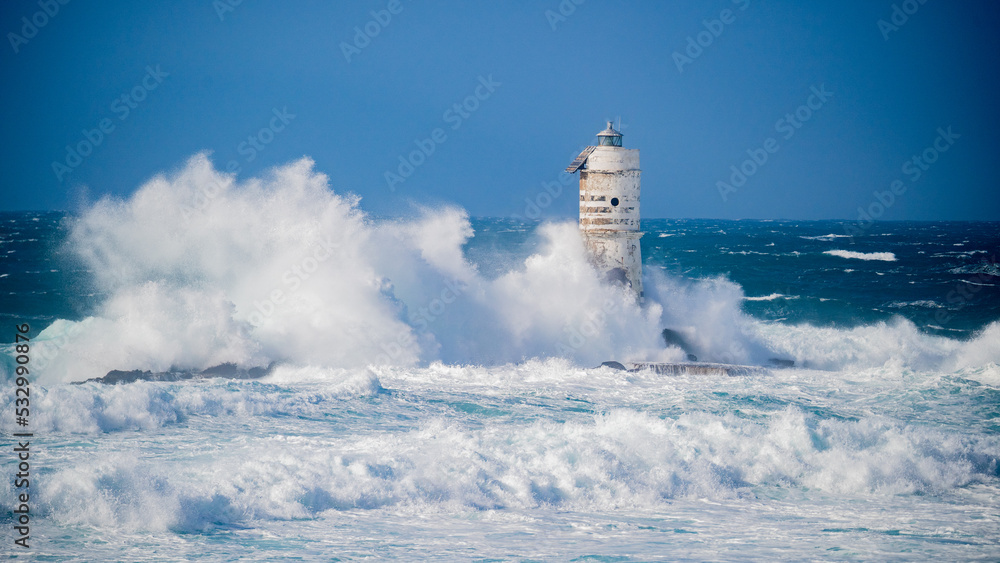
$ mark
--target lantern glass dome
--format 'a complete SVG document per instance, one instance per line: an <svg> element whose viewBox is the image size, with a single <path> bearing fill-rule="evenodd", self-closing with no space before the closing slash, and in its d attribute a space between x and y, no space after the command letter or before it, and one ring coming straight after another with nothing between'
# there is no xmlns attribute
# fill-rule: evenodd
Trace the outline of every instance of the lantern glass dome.
<svg viewBox="0 0 1000 563"><path fill-rule="evenodd" d="M622 134L614 129L612 122L609 121L605 130L597 134L598 140L598 146L607 146L622 147Z"/></svg>

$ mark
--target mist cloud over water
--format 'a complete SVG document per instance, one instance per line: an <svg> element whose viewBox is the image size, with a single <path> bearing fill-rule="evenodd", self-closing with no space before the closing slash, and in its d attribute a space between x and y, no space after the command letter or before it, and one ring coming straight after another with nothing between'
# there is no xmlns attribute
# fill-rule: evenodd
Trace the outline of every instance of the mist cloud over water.
<svg viewBox="0 0 1000 563"><path fill-rule="evenodd" d="M743 288L726 279L684 280L646 269L646 302L640 305L622 288L605 284L590 265L574 222L541 224L536 231L542 241L536 252L499 275L485 276L462 249L475 234L465 211L454 207L416 209L411 218L376 220L365 214L358 197L338 192L307 157L270 171L266 176L241 181L215 170L207 155L197 154L174 173L153 177L127 199L104 198L73 218L68 246L91 269L101 300L92 316L78 322L58 320L40 335L35 344L52 358L43 377L53 381L77 381L105 375L109 370L198 370L224 363L262 367L274 362L342 369L378 365L414 366L436 361L454 364L494 365L539 357L562 356L584 367L610 360L681 361L686 356L678 347L663 348L660 331L667 326L678 331L703 360L761 364L776 356L794 359L801 364L834 369L850 363L881 365L888 357L848 331L807 327L766 326L742 312ZM870 328L884 342L910 342L918 362L961 364L962 343L922 335L909 323ZM996 361L1000 354L986 343L976 348L986 361Z"/></svg>

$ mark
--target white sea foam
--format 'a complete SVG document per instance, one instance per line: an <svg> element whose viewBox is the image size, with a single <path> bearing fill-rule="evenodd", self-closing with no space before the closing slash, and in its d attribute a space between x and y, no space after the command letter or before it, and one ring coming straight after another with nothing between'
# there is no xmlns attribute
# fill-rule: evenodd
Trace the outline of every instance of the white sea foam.
<svg viewBox="0 0 1000 563"><path fill-rule="evenodd" d="M50 472L37 483L36 510L62 524L124 529L196 531L260 521L314 518L329 510L371 510L386 507L445 507L451 511L503 510L511 512L548 506L569 511L601 511L644 508L664 509L677 499L733 500L765 487L806 487L826 494L865 495L868 499L915 493L937 493L990 480L1000 442L995 436L965 436L892 422L876 416L852 420L819 419L792 406L759 421L730 415L695 412L665 419L622 407L584 419L562 423L544 420L469 428L443 418L429 418L411 429L339 437L334 434L311 437L272 435L234 442L193 463L156 464L126 451L108 452Z"/></svg>
<svg viewBox="0 0 1000 563"><path fill-rule="evenodd" d="M285 364L260 381L214 379L117 385L33 385L33 430L44 436L31 450L44 455L32 482L32 535L61 538L46 550L92 560L147 560L142 550L216 558L338 555L346 552L430 557L442 551L441 534L464 530L467 551L502 556L514 548L537 558L537 536L555 544L550 555L599 553L579 542L632 541L616 551L653 559L701 545L698 559L712 559L733 529L754 528L747 537L776 552L809 536L824 550L875 535L865 553L886 553L885 542L933 537L922 549L951 554L989 553L990 543L968 540L996 530L998 439L988 418L994 389L1000 387L1000 324L965 342L927 336L901 322L844 332L749 322L737 313L742 294L736 285L721 279L688 282L650 279L651 287L679 295L663 304L666 315L706 328L736 324L732 338L781 342L779 347L811 362L832 350L848 351L848 358L829 357L841 370L783 369L758 377L671 377L583 367L566 358L535 359L494 366L433 362L425 367L383 365L354 369ZM0 480L0 511L12 511L13 480ZM692 299L713 305L697 316L680 306ZM481 532L488 525L491 536L507 531L493 549ZM955 371L914 371L919 363ZM0 429L13 431L13 417L2 417ZM14 397L10 383L1 383L0 396ZM817 547L794 552L807 560ZM296 543L274 541L295 533ZM837 527L861 528L855 532L833 532Z"/></svg>
<svg viewBox="0 0 1000 563"><path fill-rule="evenodd" d="M122 385L108 385L92 383L34 388L32 394L32 424L35 431L90 434L134 430L152 430L183 421L192 416L253 416L292 413L302 416L314 414L320 401L337 401L361 397L372 397L384 391L377 375L369 369L335 369L307 366L277 366L269 376L260 381L232 381L225 387L211 380L188 380L175 383L162 383L139 381ZM279 386L292 381L316 383L307 396L281 393ZM1 421L0 427L7 431L16 431L12 421Z"/></svg>
<svg viewBox="0 0 1000 563"><path fill-rule="evenodd" d="M888 307L893 308L920 307L940 309L945 307L945 306L932 300L915 300L917 301L905 302L894 302L888 305Z"/></svg>
<svg viewBox="0 0 1000 563"><path fill-rule="evenodd" d="M829 370L860 369L888 365L899 365L909 369L950 372L959 369L972 368L1000 362L1000 322L991 323L971 339L966 341L924 334L911 321L897 316L892 322L883 322L847 329L806 325L794 325L755 323L748 326L748 332L754 335L767 348L783 356L795 359L797 365Z"/></svg>
<svg viewBox="0 0 1000 563"><path fill-rule="evenodd" d="M789 296L782 294L777 293L773 293L765 296L750 296L744 297L744 300L749 301L772 301L778 299L798 299L798 296Z"/></svg>
<svg viewBox="0 0 1000 563"><path fill-rule="evenodd" d="M960 376L965 378L970 379L995 388L1000 389L1000 364L996 363L990 363L983 366L972 368L967 368L959 372Z"/></svg>
<svg viewBox="0 0 1000 563"><path fill-rule="evenodd" d="M975 274L980 274L979 279L986 279L989 277L1000 277L1000 265L994 261L982 261L976 264L972 264L958 267L949 270L949 273L964 275Z"/></svg>
<svg viewBox="0 0 1000 563"><path fill-rule="evenodd" d="M642 308L621 289L603 284L588 262L575 224L545 224L538 230L545 244L518 267L494 279L484 279L462 253L462 245L474 234L464 211L452 208L425 209L409 220L374 222L365 217L354 196L336 194L307 158L272 171L263 178L240 183L216 171L204 155L197 155L176 174L151 179L126 200L104 198L74 222L69 246L93 271L99 288L108 295L95 315L77 323L59 321L41 333L34 344L48 359L42 378L47 381L76 381L102 376L111 369L165 371L172 368L196 370L226 362L259 367L276 360L334 368L356 368L371 364L411 365L429 361L499 363L528 357L561 355L590 365L615 356L672 357L659 343L662 307L654 302Z"/></svg>
<svg viewBox="0 0 1000 563"><path fill-rule="evenodd" d="M1000 361L1000 354L981 337L968 342L929 337L904 320L846 330L762 323L741 312L742 302L794 298L780 294L746 297L740 286L725 279L685 280L646 268L646 304L641 307L620 288L605 285L589 264L575 223L543 224L537 231L542 242L536 252L499 276L483 277L462 251L473 232L465 212L457 208L422 209L409 219L374 221L364 215L355 196L336 194L307 158L241 183L214 170L207 158L198 154L174 175L153 178L127 200L105 199L82 213L73 226L69 245L93 273L104 298L93 316L78 322L57 320L32 341L41 383L77 381L105 375L109 370L199 370L230 361L244 366L285 365L270 377L282 382L314 378L338 380L342 369L356 373L370 366L417 366L440 362L452 365L500 365L534 358L563 357L576 366L591 367L607 360L680 361L687 353L675 347L663 349L660 331L666 326L678 332L701 361L765 364L773 357L791 357L801 364L831 369L880 366L894 360L923 369L959 369ZM896 260L891 253L859 253L833 249L828 255L869 260ZM122 424L143 427L147 423L121 415ZM378 385L361 377L359 393Z"/></svg>
<svg viewBox="0 0 1000 563"><path fill-rule="evenodd" d="M826 254L847 259L857 259L869 261L895 261L897 260L893 252L880 252L866 253L842 250L830 250L823 253Z"/></svg>
<svg viewBox="0 0 1000 563"><path fill-rule="evenodd" d="M828 235L814 236L800 236L799 238L810 240L832 241L838 238L850 238L850 235L838 234L826 234Z"/></svg>

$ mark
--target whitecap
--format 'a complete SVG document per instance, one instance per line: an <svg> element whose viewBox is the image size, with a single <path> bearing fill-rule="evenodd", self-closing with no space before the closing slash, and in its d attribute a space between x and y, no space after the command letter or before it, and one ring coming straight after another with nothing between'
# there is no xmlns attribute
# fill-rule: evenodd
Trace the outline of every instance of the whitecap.
<svg viewBox="0 0 1000 563"><path fill-rule="evenodd" d="M945 308L945 306L932 300L918 300L909 302L900 301L894 302L888 305L888 307L893 308L918 307L931 308Z"/></svg>
<svg viewBox="0 0 1000 563"><path fill-rule="evenodd" d="M896 261L897 259L894 253L890 252L880 252L866 253L842 250L829 250L822 253L825 254L835 256L847 259L856 259L870 261Z"/></svg>
<svg viewBox="0 0 1000 563"><path fill-rule="evenodd" d="M752 296L744 297L744 300L749 301L772 301L778 299L783 299L788 300L799 299L799 296L790 296L782 294L777 293L773 293L766 296Z"/></svg>
<svg viewBox="0 0 1000 563"><path fill-rule="evenodd" d="M818 236L800 236L799 238L810 240L830 241L834 240L838 238L850 238L850 235L834 234L829 234Z"/></svg>

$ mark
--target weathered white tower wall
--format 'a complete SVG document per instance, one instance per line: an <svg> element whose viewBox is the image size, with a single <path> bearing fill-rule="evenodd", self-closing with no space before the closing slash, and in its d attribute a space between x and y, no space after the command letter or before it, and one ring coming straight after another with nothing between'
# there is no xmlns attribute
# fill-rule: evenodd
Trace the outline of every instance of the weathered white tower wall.
<svg viewBox="0 0 1000 563"><path fill-rule="evenodd" d="M580 172L580 214L579 225L587 248L596 267L611 280L620 282L632 288L639 298L643 297L641 252L639 241L643 233L639 231L640 223L640 185L639 150L621 148L621 134L613 130L610 123L608 129L598 135L602 145L587 148L573 164Z"/></svg>

